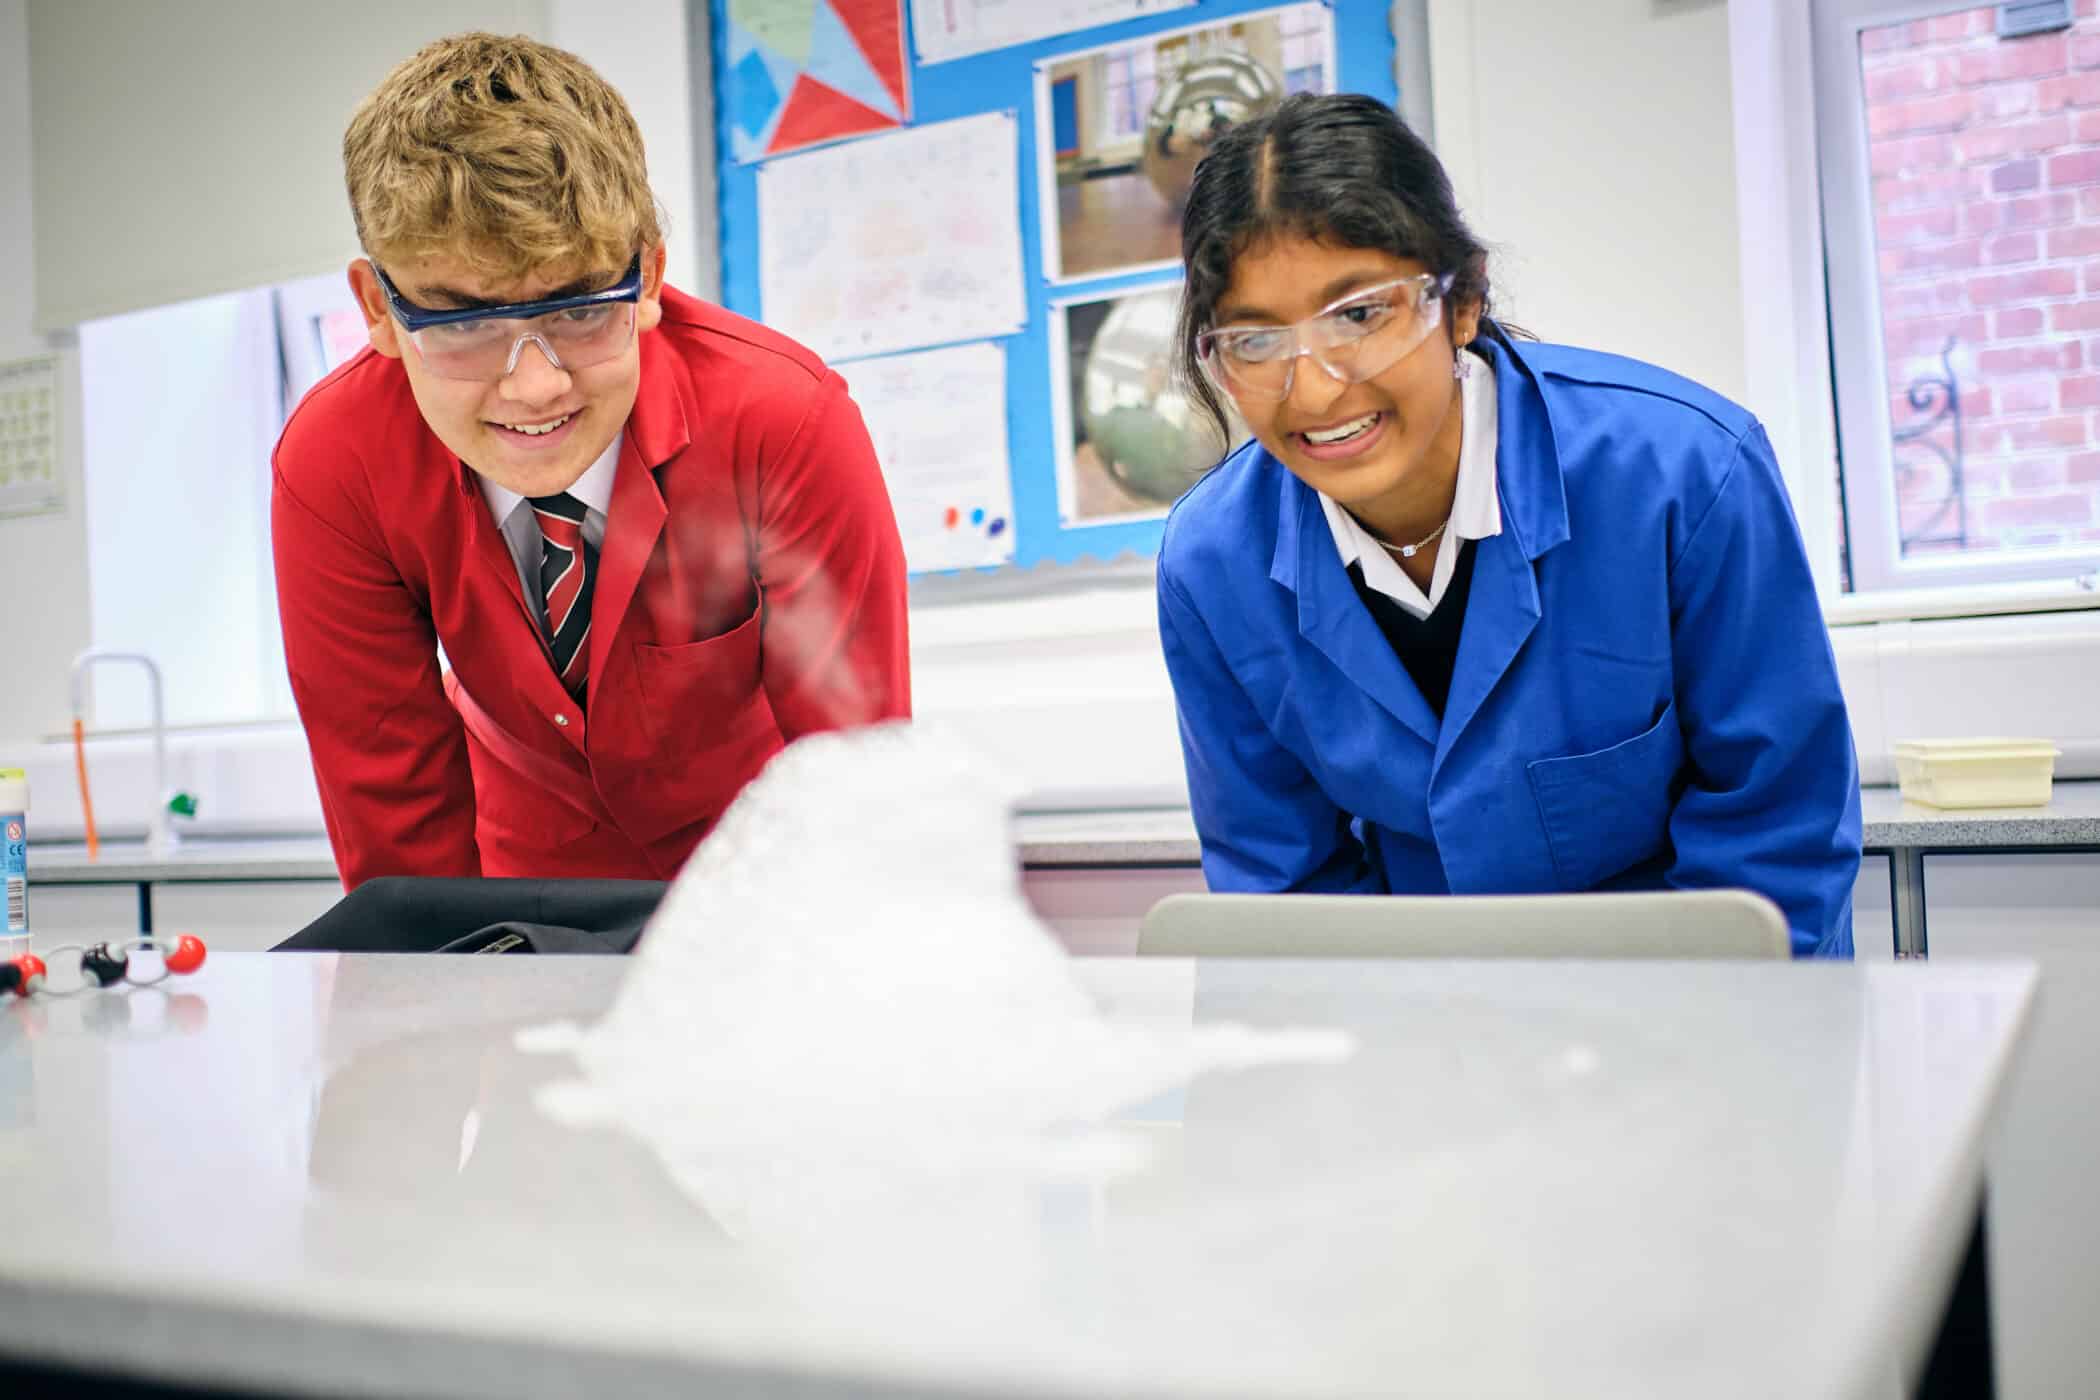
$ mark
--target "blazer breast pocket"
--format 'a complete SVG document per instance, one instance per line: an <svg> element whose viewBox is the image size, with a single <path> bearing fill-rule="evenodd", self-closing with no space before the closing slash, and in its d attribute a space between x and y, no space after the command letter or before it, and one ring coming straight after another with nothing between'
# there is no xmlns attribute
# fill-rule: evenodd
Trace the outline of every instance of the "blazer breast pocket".
<svg viewBox="0 0 2100 1400"><path fill-rule="evenodd" d="M672 645L637 644L635 651L641 692L645 705L644 724L659 755L686 755L726 750L771 746L777 733L762 687L761 610L727 633L695 642Z"/></svg>
<svg viewBox="0 0 2100 1400"><path fill-rule="evenodd" d="M1681 785L1683 743L1673 703L1667 703L1651 725L1635 737L1595 752L1531 761L1527 772L1560 884L1567 890L1585 890L1663 851L1667 844L1669 819Z"/></svg>

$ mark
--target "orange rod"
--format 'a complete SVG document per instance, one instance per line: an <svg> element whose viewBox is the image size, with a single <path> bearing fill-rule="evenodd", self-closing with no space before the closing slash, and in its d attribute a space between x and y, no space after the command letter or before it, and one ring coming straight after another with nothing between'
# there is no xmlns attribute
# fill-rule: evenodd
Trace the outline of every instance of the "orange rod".
<svg viewBox="0 0 2100 1400"><path fill-rule="evenodd" d="M84 730L82 720L76 716L72 722L72 732L76 772L85 826L87 854L91 861L99 858L99 841L88 781L84 743Z"/></svg>

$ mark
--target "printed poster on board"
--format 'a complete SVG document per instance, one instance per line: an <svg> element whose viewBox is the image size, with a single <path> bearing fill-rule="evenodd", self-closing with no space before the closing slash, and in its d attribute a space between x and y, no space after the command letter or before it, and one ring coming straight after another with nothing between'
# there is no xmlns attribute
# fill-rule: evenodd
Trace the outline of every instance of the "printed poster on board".
<svg viewBox="0 0 2100 1400"><path fill-rule="evenodd" d="M718 78L735 160L745 163L854 136L902 127L911 119L911 105L902 0L729 0L725 71Z"/></svg>

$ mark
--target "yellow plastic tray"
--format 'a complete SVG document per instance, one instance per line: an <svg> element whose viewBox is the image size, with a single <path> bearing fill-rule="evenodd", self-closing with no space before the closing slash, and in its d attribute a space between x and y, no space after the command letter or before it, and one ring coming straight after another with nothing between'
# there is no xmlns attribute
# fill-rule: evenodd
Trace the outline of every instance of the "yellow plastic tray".
<svg viewBox="0 0 2100 1400"><path fill-rule="evenodd" d="M1968 738L1903 741L1893 746L1901 792L1906 800L1942 808L2042 806L2049 802L2057 747L2046 739Z"/></svg>

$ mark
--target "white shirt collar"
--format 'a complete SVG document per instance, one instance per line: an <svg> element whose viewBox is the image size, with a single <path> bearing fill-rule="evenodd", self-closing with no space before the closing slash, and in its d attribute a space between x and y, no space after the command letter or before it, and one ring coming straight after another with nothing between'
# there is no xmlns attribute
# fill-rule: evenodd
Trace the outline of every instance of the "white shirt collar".
<svg viewBox="0 0 2100 1400"><path fill-rule="evenodd" d="M602 516L609 516L609 507L619 454L625 432L623 428L601 455L568 489L568 493ZM502 526L525 498L477 472L476 476L489 509L498 526Z"/></svg>
<svg viewBox="0 0 2100 1400"><path fill-rule="evenodd" d="M1447 541L1484 539L1501 533L1496 464L1498 410L1494 370L1484 356L1471 356L1471 371L1461 382L1462 435L1452 514L1444 537ZM1360 561L1366 585L1394 601L1416 618L1426 618L1441 600L1454 573L1460 550L1440 547L1427 595L1406 575L1390 552L1339 504L1321 492L1319 499L1344 569Z"/></svg>

